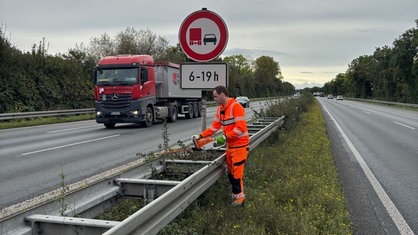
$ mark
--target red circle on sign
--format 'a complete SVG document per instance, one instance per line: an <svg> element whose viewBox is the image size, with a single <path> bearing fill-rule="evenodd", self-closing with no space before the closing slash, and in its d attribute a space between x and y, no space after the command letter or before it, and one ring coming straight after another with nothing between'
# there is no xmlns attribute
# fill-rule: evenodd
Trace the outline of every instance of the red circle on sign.
<svg viewBox="0 0 418 235"><path fill-rule="evenodd" d="M215 13L211 11L205 10L201 10L192 13L184 20L180 28L179 33L179 39L180 45L183 51L187 56L196 61L204 62L209 61L221 55L225 48L227 43L228 37L228 31L225 23L220 16ZM186 39L187 35L187 31L192 23L197 20L202 18L206 18L211 20L218 26L220 34L220 39L215 49L205 54L201 54L194 51L190 48L189 44Z"/></svg>

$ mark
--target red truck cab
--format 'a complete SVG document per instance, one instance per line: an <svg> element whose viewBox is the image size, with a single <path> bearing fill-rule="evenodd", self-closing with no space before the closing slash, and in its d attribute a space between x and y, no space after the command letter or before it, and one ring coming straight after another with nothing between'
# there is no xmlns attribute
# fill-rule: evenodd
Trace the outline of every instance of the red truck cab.
<svg viewBox="0 0 418 235"><path fill-rule="evenodd" d="M100 59L94 72L94 78L95 86L94 90L96 117L96 122L104 124L106 128L111 128L115 127L116 123L140 123L147 127L151 126L156 120L166 120L169 122L176 122L178 114L184 114L186 118L195 118L200 116L202 96L201 91L196 89L182 89L179 82L180 72L179 65L168 62L155 62L151 55L120 55L118 56L110 56Z"/></svg>
<svg viewBox="0 0 418 235"><path fill-rule="evenodd" d="M114 127L117 122L146 122L145 114L147 110L141 110L145 103L155 103L155 93L154 62L153 58L148 55L134 55L130 56L111 56L102 58L98 63L94 73L95 83L95 94L96 122L101 123L110 128Z"/></svg>

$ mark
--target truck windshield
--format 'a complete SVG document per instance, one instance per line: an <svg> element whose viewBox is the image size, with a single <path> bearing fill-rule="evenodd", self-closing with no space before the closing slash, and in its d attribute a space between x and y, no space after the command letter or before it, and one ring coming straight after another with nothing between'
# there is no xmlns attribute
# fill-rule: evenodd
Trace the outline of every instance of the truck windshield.
<svg viewBox="0 0 418 235"><path fill-rule="evenodd" d="M99 70L97 70L96 77L96 84L99 85L130 85L137 84L138 82L138 68L114 68L106 69L108 68L103 68Z"/></svg>

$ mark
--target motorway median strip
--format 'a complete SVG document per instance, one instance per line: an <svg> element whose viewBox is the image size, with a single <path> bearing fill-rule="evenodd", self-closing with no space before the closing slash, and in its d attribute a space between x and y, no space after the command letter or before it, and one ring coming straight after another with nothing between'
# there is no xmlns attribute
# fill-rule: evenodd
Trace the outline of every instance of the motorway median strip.
<svg viewBox="0 0 418 235"><path fill-rule="evenodd" d="M247 201L244 208L233 208L227 205L228 197L227 193L229 189L226 179L221 179L196 201L181 215L177 219L167 226L158 234L184 234L184 230L190 234L206 234L209 230L211 234L353 234L352 225L342 192L323 118L318 104L316 101L313 106L308 108L308 112L302 114L295 127L287 130L280 130L276 135L274 134L250 153L245 175Z"/></svg>

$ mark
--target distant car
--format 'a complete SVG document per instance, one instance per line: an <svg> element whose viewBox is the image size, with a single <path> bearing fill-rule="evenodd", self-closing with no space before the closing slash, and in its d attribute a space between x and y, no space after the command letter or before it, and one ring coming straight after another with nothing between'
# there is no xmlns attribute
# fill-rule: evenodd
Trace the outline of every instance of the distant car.
<svg viewBox="0 0 418 235"><path fill-rule="evenodd" d="M336 99L339 100L343 100L343 96L342 95L338 95Z"/></svg>
<svg viewBox="0 0 418 235"><path fill-rule="evenodd" d="M250 107L250 101L248 97L244 96L240 96L236 97L236 100L245 108Z"/></svg>
<svg viewBox="0 0 418 235"><path fill-rule="evenodd" d="M332 94L329 94L327 97L327 99L333 99L334 98Z"/></svg>

